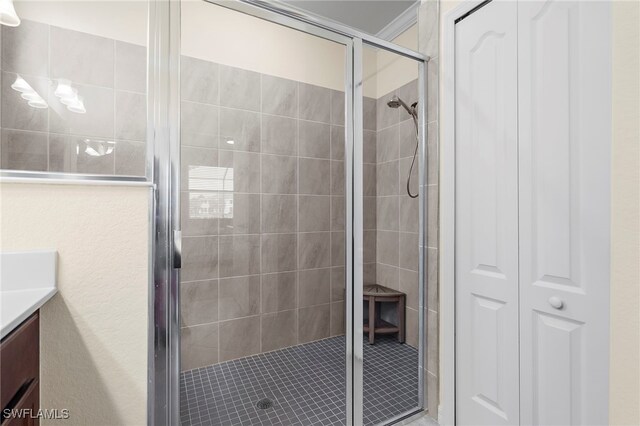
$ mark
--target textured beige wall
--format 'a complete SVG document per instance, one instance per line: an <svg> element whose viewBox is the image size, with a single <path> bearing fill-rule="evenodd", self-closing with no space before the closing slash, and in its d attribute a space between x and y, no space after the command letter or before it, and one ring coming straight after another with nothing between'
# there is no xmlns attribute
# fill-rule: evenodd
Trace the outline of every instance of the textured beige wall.
<svg viewBox="0 0 640 426"><path fill-rule="evenodd" d="M610 425L640 425L640 340L640 241L640 172L640 129L639 125L640 71L639 63L640 47L640 4L636 1L613 1L613 11L613 89L612 112L613 123L612 164L611 298L610 396ZM448 12L458 5L460 1L441 1L440 13L441 23ZM443 82L453 71L445 69L441 61L441 94L444 88ZM441 124L443 119L444 100L441 100L439 110ZM443 48L444 36L441 25L441 49Z"/></svg>
<svg viewBox="0 0 640 426"><path fill-rule="evenodd" d="M611 309L610 387L610 425L640 425L640 210L640 67L639 63L640 49L640 4L636 1L614 1L613 6L613 108L612 112L613 134L612 157L612 180Z"/></svg>
<svg viewBox="0 0 640 426"><path fill-rule="evenodd" d="M71 419L64 421L64 425L145 425L147 408L148 248L148 221L149 187L102 186L0 183L0 250L56 249L58 253L58 294L41 309L41 408L69 408ZM48 425L54 421L41 421Z"/></svg>

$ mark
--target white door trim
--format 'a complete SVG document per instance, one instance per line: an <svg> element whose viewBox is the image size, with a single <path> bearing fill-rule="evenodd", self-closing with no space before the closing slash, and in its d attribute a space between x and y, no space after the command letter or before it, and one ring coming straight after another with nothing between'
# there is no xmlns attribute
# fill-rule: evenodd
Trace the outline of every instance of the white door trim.
<svg viewBox="0 0 640 426"><path fill-rule="evenodd" d="M455 419L455 224L455 62L455 22L485 2L487 0L469 0L462 3L446 14L443 24L443 46L441 67L439 75L444 84L443 96L441 97L440 114L442 124L440 138L441 142L440 202L439 226L440 230L439 286L440 300L440 346L439 350L440 368L440 402L438 420L441 425L455 425Z"/></svg>

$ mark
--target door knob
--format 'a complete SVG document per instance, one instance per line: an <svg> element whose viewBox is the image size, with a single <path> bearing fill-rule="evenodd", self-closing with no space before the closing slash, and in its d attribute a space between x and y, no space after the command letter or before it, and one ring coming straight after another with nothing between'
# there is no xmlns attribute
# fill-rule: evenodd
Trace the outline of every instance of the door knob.
<svg viewBox="0 0 640 426"><path fill-rule="evenodd" d="M559 297L553 296L548 299L549 303L553 308L558 309L562 309L564 305L564 303Z"/></svg>

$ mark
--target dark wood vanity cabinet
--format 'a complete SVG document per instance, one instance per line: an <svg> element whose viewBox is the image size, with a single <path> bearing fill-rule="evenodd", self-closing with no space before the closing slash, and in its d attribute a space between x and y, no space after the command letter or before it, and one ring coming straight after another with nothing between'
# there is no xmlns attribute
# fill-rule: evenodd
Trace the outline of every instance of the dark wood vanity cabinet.
<svg viewBox="0 0 640 426"><path fill-rule="evenodd" d="M2 408L1 421L2 426L24 426L39 425L39 420L37 416L39 408L39 314L36 312L4 338L0 343L0 404ZM7 409L14 413L21 413L20 416L7 416Z"/></svg>

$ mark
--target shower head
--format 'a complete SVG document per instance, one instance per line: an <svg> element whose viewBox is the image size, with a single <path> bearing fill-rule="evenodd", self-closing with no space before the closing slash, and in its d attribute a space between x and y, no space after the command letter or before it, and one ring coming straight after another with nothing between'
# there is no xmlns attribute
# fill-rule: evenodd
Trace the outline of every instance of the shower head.
<svg viewBox="0 0 640 426"><path fill-rule="evenodd" d="M387 105L391 108L398 108L402 106L407 112L410 115L415 118L417 115L415 108L418 102L414 103L410 108L400 97L394 95L387 103Z"/></svg>

